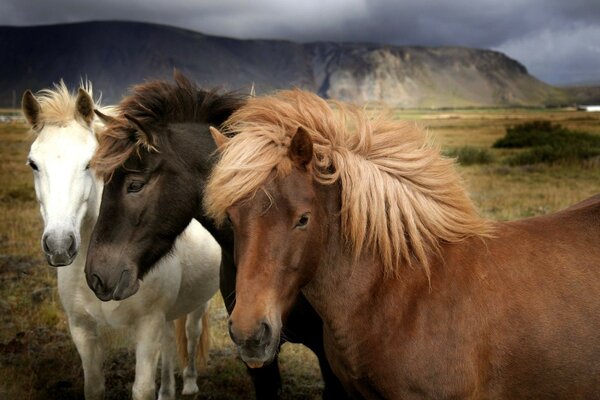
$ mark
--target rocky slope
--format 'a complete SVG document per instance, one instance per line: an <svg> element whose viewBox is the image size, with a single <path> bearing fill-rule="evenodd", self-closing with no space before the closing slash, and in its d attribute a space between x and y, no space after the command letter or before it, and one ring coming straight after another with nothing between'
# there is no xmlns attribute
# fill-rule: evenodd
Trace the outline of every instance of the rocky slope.
<svg viewBox="0 0 600 400"><path fill-rule="evenodd" d="M19 102L21 94L26 88L41 89L62 78L73 86L82 77L88 77L103 92L105 103L117 101L130 85L152 78L169 78L176 67L204 86L246 90L254 83L258 93L295 86L315 91L322 96L356 102L381 102L404 107L537 106L568 103L570 99L566 92L541 82L529 74L523 65L498 52L463 48L400 47L385 45L318 42L305 44L274 40L241 40L205 35L195 32L161 25L127 22L91 22L84 23L31 27L0 27L0 106L10 106Z"/></svg>

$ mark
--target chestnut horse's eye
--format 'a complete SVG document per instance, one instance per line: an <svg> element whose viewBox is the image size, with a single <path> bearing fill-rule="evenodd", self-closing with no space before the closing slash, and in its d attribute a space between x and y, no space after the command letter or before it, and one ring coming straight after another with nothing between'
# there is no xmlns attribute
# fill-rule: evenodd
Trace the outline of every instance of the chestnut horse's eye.
<svg viewBox="0 0 600 400"><path fill-rule="evenodd" d="M127 192L130 193L138 192L144 187L145 183L146 182L140 181L133 181L128 185L127 190Z"/></svg>
<svg viewBox="0 0 600 400"><path fill-rule="evenodd" d="M309 221L309 218L310 214L308 213L302 215L295 226L295 228L302 228L306 227Z"/></svg>
<svg viewBox="0 0 600 400"><path fill-rule="evenodd" d="M37 165L33 160L29 159L27 162L28 165L35 171L39 171L39 169Z"/></svg>

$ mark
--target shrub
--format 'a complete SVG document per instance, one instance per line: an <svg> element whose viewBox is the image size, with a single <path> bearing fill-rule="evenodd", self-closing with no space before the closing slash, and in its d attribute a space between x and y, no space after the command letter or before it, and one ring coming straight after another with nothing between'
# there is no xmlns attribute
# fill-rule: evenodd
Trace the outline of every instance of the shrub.
<svg viewBox="0 0 600 400"><path fill-rule="evenodd" d="M493 162L494 158L493 156L487 149L470 146L463 146L463 147L452 149L445 152L448 157L456 158L459 163L463 165L483 164L487 164Z"/></svg>
<svg viewBox="0 0 600 400"><path fill-rule="evenodd" d="M571 131L558 124L553 124L547 121L534 121L507 128L505 136L494 143L493 147L498 148L530 148L530 149L508 158L507 162L511 165L524 165L540 163L568 163L584 161L600 155L600 136L579 132Z"/></svg>

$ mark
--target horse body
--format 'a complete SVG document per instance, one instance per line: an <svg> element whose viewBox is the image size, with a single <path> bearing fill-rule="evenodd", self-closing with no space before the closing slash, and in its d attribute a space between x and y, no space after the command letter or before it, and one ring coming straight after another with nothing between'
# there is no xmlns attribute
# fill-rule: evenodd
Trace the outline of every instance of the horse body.
<svg viewBox="0 0 600 400"><path fill-rule="evenodd" d="M50 264L61 267L56 271L59 295L67 316L72 337L82 360L86 400L104 397L103 345L97 329L102 325L134 328L136 344L136 376L133 388L133 398L155 398L155 372L159 351L162 355L161 399L174 398L175 390L173 357L175 340L172 320L189 314L186 323L187 336L186 355L189 355L184 373L184 394L197 392L196 354L206 356L207 348L197 348L201 333L205 338L209 331L203 329L208 303L218 288L218 268L220 261L220 247L197 221L191 224L180 238L173 253L159 261L155 269L141 285L137 295L120 302L101 302L88 287L84 270L91 234L98 215L103 184L89 169L89 163L97 145L93 123L93 102L88 94L80 90L77 100L72 97L62 82L56 89L43 91L39 101L29 91L25 94L23 104L24 113L38 135L30 149L29 162L33 169L36 192L45 224L42 246Z"/></svg>
<svg viewBox="0 0 600 400"><path fill-rule="evenodd" d="M493 239L470 238L459 244L444 244L441 254L432 264L432 274L430 283L420 270L409 270L398 280L384 280L381 265L366 256L356 263L349 254L330 254L303 292L324 320L326 350L334 372L358 398L595 398L600 384L600 340L597 335L600 319L597 310L600 305L600 248L596 243L600 228L600 200L586 207L522 221L497 224L496 235Z"/></svg>
<svg viewBox="0 0 600 400"><path fill-rule="evenodd" d="M89 285L100 298L112 298L117 287L121 296L129 296L136 292L136 279L150 273L153 260L170 251L177 236L192 219L200 221L219 243L222 249L220 288L227 310L230 314L236 301L237 270L234 260L233 234L229 226L218 226L202 211L202 201L206 182L214 164L216 147L209 133L209 126L218 126L244 102L237 96L200 90L179 74L175 74L175 85L160 80L136 86L131 94L119 104L119 114L114 117L99 115L107 122L107 129L100 135L100 146L92 164L103 174L110 177L104 188L102 203L86 265L86 274ZM317 354L325 384L324 397L335 399L346 398L338 379L332 374L324 354L322 335L322 322L305 298L301 297L292 306L285 322L285 336L289 341L303 343ZM270 364L265 363L262 367L249 369L257 398L264 399L279 398L281 380L276 355ZM121 282L124 273L131 277Z"/></svg>
<svg viewBox="0 0 600 400"><path fill-rule="evenodd" d="M251 100L224 124L224 128L237 134L230 139L214 130L213 134L222 154L207 185L205 207L218 223L227 218L233 227L238 271L236 304L231 316L230 332L244 360L257 364L269 359L278 339L280 320L295 297L302 292L323 320L325 350L333 371L355 398L424 399L455 398L489 399L538 398L599 398L600 380L600 340L596 334L600 326L600 246L596 243L600 229L600 200L599 196L552 215L505 223L486 221L477 215L450 161L425 143L425 137L415 128L390 120L370 121L361 111L336 104L335 111L317 96L299 91L290 91Z"/></svg>

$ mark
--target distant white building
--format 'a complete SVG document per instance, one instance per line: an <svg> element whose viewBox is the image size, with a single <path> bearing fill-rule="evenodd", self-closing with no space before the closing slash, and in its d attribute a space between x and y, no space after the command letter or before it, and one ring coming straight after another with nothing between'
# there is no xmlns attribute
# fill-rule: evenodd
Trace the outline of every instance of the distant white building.
<svg viewBox="0 0 600 400"><path fill-rule="evenodd" d="M600 112L600 105L581 105L577 107L578 110L590 112Z"/></svg>

